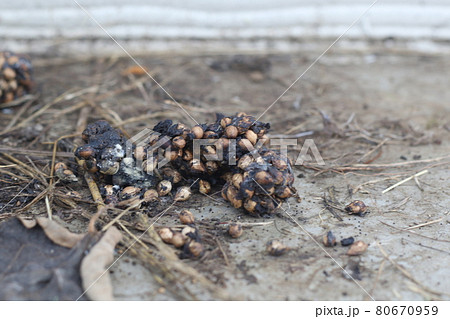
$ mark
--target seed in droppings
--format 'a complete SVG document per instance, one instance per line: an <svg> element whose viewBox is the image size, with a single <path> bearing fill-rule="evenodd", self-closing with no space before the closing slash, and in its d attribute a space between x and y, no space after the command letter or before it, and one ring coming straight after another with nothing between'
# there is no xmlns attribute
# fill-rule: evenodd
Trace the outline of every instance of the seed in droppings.
<svg viewBox="0 0 450 319"><path fill-rule="evenodd" d="M257 134L251 130L248 130L245 135L246 139L249 140L254 146L257 142Z"/></svg>
<svg viewBox="0 0 450 319"><path fill-rule="evenodd" d="M228 126L227 128L226 126L225 133L226 137L230 138L228 139L233 139L237 137L238 135L238 129L234 126Z"/></svg>
<svg viewBox="0 0 450 319"><path fill-rule="evenodd" d="M207 194L210 193L211 189L211 186L209 182L205 180L200 180L199 183L199 192L203 194Z"/></svg>
<svg viewBox="0 0 450 319"><path fill-rule="evenodd" d="M186 226L185 226L182 231L183 236L189 237L188 234L193 233L191 234L195 234L196 230L194 227Z"/></svg>
<svg viewBox="0 0 450 319"><path fill-rule="evenodd" d="M185 244L186 238L187 237L183 236L181 232L174 232L171 240L171 244L173 244L176 248L180 248L181 247Z"/></svg>
<svg viewBox="0 0 450 319"><path fill-rule="evenodd" d="M358 214L360 215L367 211L367 207L364 202L363 202L359 200L354 200L356 201L353 201L345 207L345 210L350 214Z"/></svg>
<svg viewBox="0 0 450 319"><path fill-rule="evenodd" d="M168 194L172 189L172 184L170 181L164 180L157 185L157 191L159 196L164 196Z"/></svg>
<svg viewBox="0 0 450 319"><path fill-rule="evenodd" d="M259 172L255 174L255 179L258 184L265 185L269 184L273 182L273 179L269 172L263 171L259 171Z"/></svg>
<svg viewBox="0 0 450 319"><path fill-rule="evenodd" d="M120 163L119 162L115 162L111 163L108 161L102 161L99 166L100 166L100 171L102 174L109 175L113 175L117 173L120 167Z"/></svg>
<svg viewBox="0 0 450 319"><path fill-rule="evenodd" d="M183 186L179 188L178 189L174 198L175 201L185 201L189 199L191 197L192 193L190 187L184 186Z"/></svg>
<svg viewBox="0 0 450 319"><path fill-rule="evenodd" d="M190 252L194 257L198 257L202 255L204 250L203 245L200 243L195 241L191 241L189 244L188 248Z"/></svg>
<svg viewBox="0 0 450 319"><path fill-rule="evenodd" d="M243 175L238 173L237 173L233 175L231 180L234 187L236 187L238 189L240 188L241 184L243 181Z"/></svg>
<svg viewBox="0 0 450 319"><path fill-rule="evenodd" d="M76 153L77 157L81 157L87 159L88 159L95 154L95 150L90 146L83 146L79 147Z"/></svg>
<svg viewBox="0 0 450 319"><path fill-rule="evenodd" d="M244 209L251 213L254 213L255 211L256 205L257 207L257 202L254 201L250 199L246 199L244 203Z"/></svg>
<svg viewBox="0 0 450 319"><path fill-rule="evenodd" d="M154 201L158 200L158 193L157 191L153 189L150 189L146 191L143 196L143 200L148 203L150 202L154 202Z"/></svg>
<svg viewBox="0 0 450 319"><path fill-rule="evenodd" d="M184 148L186 144L186 143L185 139L181 136L177 136L173 138L172 143L174 146L180 149Z"/></svg>
<svg viewBox="0 0 450 319"><path fill-rule="evenodd" d="M353 237L349 237L344 239L343 239L340 241L342 246L348 246L353 244L354 243L354 239Z"/></svg>
<svg viewBox="0 0 450 319"><path fill-rule="evenodd" d="M347 252L347 255L351 256L355 256L360 255L366 251L369 245L362 241L357 241L352 244Z"/></svg>
<svg viewBox="0 0 450 319"><path fill-rule="evenodd" d="M266 246L266 250L270 255L275 256L279 256L285 253L288 249L288 247L284 245L281 241L277 240L272 240L268 242Z"/></svg>
<svg viewBox="0 0 450 319"><path fill-rule="evenodd" d="M328 231L326 235L323 236L323 242L326 247L331 247L336 245L336 238L331 231Z"/></svg>
<svg viewBox="0 0 450 319"><path fill-rule="evenodd" d="M186 224L193 224L195 221L194 215L188 210L186 209L182 211L181 211L179 215L179 216L181 223Z"/></svg>
<svg viewBox="0 0 450 319"><path fill-rule="evenodd" d="M197 139L201 139L203 137L204 131L201 126L195 126L192 128L192 132L195 138Z"/></svg>
<svg viewBox="0 0 450 319"><path fill-rule="evenodd" d="M120 197L123 198L130 198L136 196L141 190L142 189L132 186L126 186L121 192Z"/></svg>
<svg viewBox="0 0 450 319"><path fill-rule="evenodd" d="M165 227L158 230L158 233L162 240L167 243L171 243L173 237L173 233L172 230L166 227Z"/></svg>
<svg viewBox="0 0 450 319"><path fill-rule="evenodd" d="M229 226L228 232L231 237L233 238L237 238L241 236L243 232L242 226L239 224L235 223L231 223Z"/></svg>

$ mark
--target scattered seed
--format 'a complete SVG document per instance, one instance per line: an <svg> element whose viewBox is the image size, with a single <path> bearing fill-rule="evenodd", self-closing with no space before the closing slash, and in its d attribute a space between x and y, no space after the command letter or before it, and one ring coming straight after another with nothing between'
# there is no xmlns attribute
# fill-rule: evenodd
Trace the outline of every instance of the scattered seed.
<svg viewBox="0 0 450 319"><path fill-rule="evenodd" d="M360 255L366 251L369 245L362 241L357 241L352 244L347 252L347 255L351 256L355 256Z"/></svg>

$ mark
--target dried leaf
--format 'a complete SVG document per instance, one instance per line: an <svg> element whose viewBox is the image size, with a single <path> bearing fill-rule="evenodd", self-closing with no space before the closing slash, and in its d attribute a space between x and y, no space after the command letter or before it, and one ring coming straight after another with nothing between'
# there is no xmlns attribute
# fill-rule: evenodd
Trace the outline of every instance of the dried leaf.
<svg viewBox="0 0 450 319"><path fill-rule="evenodd" d="M86 234L81 234L71 233L70 231L54 221L41 217L36 218L38 224L44 231L48 238L54 242L54 243L64 247L71 248L75 246Z"/></svg>
<svg viewBox="0 0 450 319"><path fill-rule="evenodd" d="M97 244L93 247L88 255L82 260L80 271L83 287L89 299L94 300L114 300L111 280L108 272L104 270L113 262L113 254L115 246L123 237L116 227L110 227Z"/></svg>
<svg viewBox="0 0 450 319"><path fill-rule="evenodd" d="M0 225L0 300L76 300L82 293L81 280L79 269L85 251L94 240L91 235L87 235L71 249L57 245L47 237L43 229L39 226L28 229L17 219L12 219Z"/></svg>

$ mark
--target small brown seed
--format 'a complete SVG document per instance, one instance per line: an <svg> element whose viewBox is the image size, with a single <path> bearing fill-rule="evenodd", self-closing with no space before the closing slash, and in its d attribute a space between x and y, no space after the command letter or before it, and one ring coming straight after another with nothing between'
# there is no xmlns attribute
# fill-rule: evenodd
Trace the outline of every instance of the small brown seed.
<svg viewBox="0 0 450 319"><path fill-rule="evenodd" d="M180 248L181 247L185 244L186 241L186 237L181 234L183 233L179 232L174 232L171 240L171 244L173 244L176 248Z"/></svg>
<svg viewBox="0 0 450 319"><path fill-rule="evenodd" d="M83 146L78 149L78 156L79 156L83 158L88 159L93 156L95 151L94 150L91 146Z"/></svg>
<svg viewBox="0 0 450 319"><path fill-rule="evenodd" d="M254 150L253 144L247 139L243 138L238 142L239 148L240 146L242 150L243 149L250 151Z"/></svg>
<svg viewBox="0 0 450 319"><path fill-rule="evenodd" d="M165 153L164 151L164 156L167 160L171 161L175 161L177 159L179 155L178 151L174 150L166 149Z"/></svg>
<svg viewBox="0 0 450 319"><path fill-rule="evenodd" d="M182 179L182 175L177 171L171 168L167 167L165 168L163 168L162 171L163 175L167 177L172 178L172 183L175 184L179 183Z"/></svg>
<svg viewBox="0 0 450 319"><path fill-rule="evenodd" d="M59 170L63 170L68 168L66 164L62 162L58 162L56 163L54 168L55 172Z"/></svg>
<svg viewBox="0 0 450 319"><path fill-rule="evenodd" d="M231 181L234 187L237 187L235 188L240 189L241 183L243 182L243 178L244 179L242 174L237 173L233 175Z"/></svg>
<svg viewBox="0 0 450 319"><path fill-rule="evenodd" d="M157 191L159 196L166 196L172 189L172 184L171 182L167 180L164 180L159 183L158 183L157 187Z"/></svg>
<svg viewBox="0 0 450 319"><path fill-rule="evenodd" d="M366 251L369 245L362 241L357 241L352 244L347 252L347 255L351 256L355 256L360 255Z"/></svg>
<svg viewBox="0 0 450 319"><path fill-rule="evenodd" d="M331 231L328 231L326 235L323 236L323 242L326 247L331 247L336 245L336 238Z"/></svg>
<svg viewBox="0 0 450 319"><path fill-rule="evenodd" d="M203 163L198 159L193 159L190 163L191 170L197 173L202 173L206 172L206 169Z"/></svg>
<svg viewBox="0 0 450 319"><path fill-rule="evenodd" d="M217 138L217 133L213 131L205 131L203 137L203 139L212 139Z"/></svg>
<svg viewBox="0 0 450 319"><path fill-rule="evenodd" d="M289 187L287 186L282 187L281 189L277 189L276 194L277 197L282 199L290 197L294 194L293 193Z"/></svg>
<svg viewBox="0 0 450 319"><path fill-rule="evenodd" d="M216 172L219 168L219 166L218 162L214 161L207 161L205 164L208 174L212 174Z"/></svg>
<svg viewBox="0 0 450 319"><path fill-rule="evenodd" d="M231 223L229 226L228 232L229 234L232 238L236 238L240 237L243 233L243 230L241 225L236 223Z"/></svg>
<svg viewBox="0 0 450 319"><path fill-rule="evenodd" d="M178 189L174 197L174 201L185 201L189 199L191 197L192 193L192 192L190 188L191 187L183 186L179 188Z"/></svg>
<svg viewBox="0 0 450 319"><path fill-rule="evenodd" d="M179 215L179 216L181 223L186 224L191 224L195 223L195 219L193 214L188 210L184 209L186 210L181 211Z"/></svg>
<svg viewBox="0 0 450 319"><path fill-rule="evenodd" d="M274 166L279 169L281 170L285 170L288 166L287 162L281 159L277 159L273 161L272 162L273 166Z"/></svg>
<svg viewBox="0 0 450 319"><path fill-rule="evenodd" d="M183 149L185 147L186 143L185 139L181 136L177 136L173 138L172 143L174 146L180 149Z"/></svg>
<svg viewBox="0 0 450 319"><path fill-rule="evenodd" d="M84 168L90 173L96 173L98 171L97 162L95 159L95 158L87 160L84 163Z"/></svg>
<svg viewBox="0 0 450 319"><path fill-rule="evenodd" d="M239 159L238 163L238 167L242 169L246 169L248 166L254 162L254 158L249 154L246 154Z"/></svg>
<svg viewBox="0 0 450 319"><path fill-rule="evenodd" d="M364 202L363 202L359 200L354 200L356 201L353 201L345 207L345 209L348 213L349 214L362 214L367 211L367 207Z"/></svg>
<svg viewBox="0 0 450 319"><path fill-rule="evenodd" d="M158 233L162 240L167 243L171 243L173 237L173 233L172 230L166 227L165 227L158 230Z"/></svg>
<svg viewBox="0 0 450 319"><path fill-rule="evenodd" d="M113 175L117 173L120 167L120 163L119 162L115 162L111 164L109 161L102 161L100 165L100 171L102 174L109 175Z"/></svg>
<svg viewBox="0 0 450 319"><path fill-rule="evenodd" d="M277 240L271 240L273 241L269 241L266 246L266 250L270 255L275 256L279 256L285 253L288 249L288 247L284 245L281 241Z"/></svg>
<svg viewBox="0 0 450 319"><path fill-rule="evenodd" d="M199 192L203 194L209 194L211 190L211 186L209 182L205 180L200 180L199 183Z"/></svg>
<svg viewBox="0 0 450 319"><path fill-rule="evenodd" d="M196 230L195 228L189 226L185 226L187 227L184 227L182 231L182 235L186 237L190 237L187 235L190 233L195 234Z"/></svg>
<svg viewBox="0 0 450 319"><path fill-rule="evenodd" d="M269 172L263 171L259 171L259 172L255 174L255 179L258 184L263 185L267 185L273 183L273 179Z"/></svg>
<svg viewBox="0 0 450 319"><path fill-rule="evenodd" d="M191 161L193 158L193 153L189 150L184 150L183 157L182 156L183 160L187 161Z"/></svg>
<svg viewBox="0 0 450 319"><path fill-rule="evenodd" d="M242 207L242 200L237 198L238 192L236 188L232 185L228 186L226 195L228 199L232 204L235 207L233 208L238 208Z"/></svg>
<svg viewBox="0 0 450 319"><path fill-rule="evenodd" d="M254 145L257 143L257 134L251 130L248 130L245 135L248 140Z"/></svg>
<svg viewBox="0 0 450 319"><path fill-rule="evenodd" d="M191 241L189 244L188 248L191 254L195 257L199 257L203 254L204 250L203 245L200 243L195 241Z"/></svg>
<svg viewBox="0 0 450 319"><path fill-rule="evenodd" d="M222 128L224 128L231 124L232 120L232 119L228 117L225 117L221 119L220 124Z"/></svg>
<svg viewBox="0 0 450 319"><path fill-rule="evenodd" d="M192 128L192 132L196 140L197 139L201 139L203 137L204 131L201 126L195 126Z"/></svg>
<svg viewBox="0 0 450 319"><path fill-rule="evenodd" d="M16 76L16 72L11 68L8 67L3 70L3 77L4 75L5 79L10 80L14 79Z"/></svg>
<svg viewBox="0 0 450 319"><path fill-rule="evenodd" d="M148 203L150 202L154 202L154 201L158 200L158 193L157 191L153 189L150 189L146 191L143 196L143 200Z"/></svg>
<svg viewBox="0 0 450 319"><path fill-rule="evenodd" d="M122 198L128 198L133 197L137 195L138 195L141 190L142 189L132 186L127 186L121 191L120 196Z"/></svg>
<svg viewBox="0 0 450 319"><path fill-rule="evenodd" d="M225 130L225 134L229 139L233 139L237 137L238 135L238 129L234 126L227 126Z"/></svg>
<svg viewBox="0 0 450 319"><path fill-rule="evenodd" d="M255 211L256 205L257 207L257 202L256 202L251 199L246 199L244 203L244 209L249 212L252 213L256 212Z"/></svg>
<svg viewBox="0 0 450 319"><path fill-rule="evenodd" d="M228 148L230 144L230 140L224 137L220 137L215 144L216 148L216 150L224 150L228 149Z"/></svg>

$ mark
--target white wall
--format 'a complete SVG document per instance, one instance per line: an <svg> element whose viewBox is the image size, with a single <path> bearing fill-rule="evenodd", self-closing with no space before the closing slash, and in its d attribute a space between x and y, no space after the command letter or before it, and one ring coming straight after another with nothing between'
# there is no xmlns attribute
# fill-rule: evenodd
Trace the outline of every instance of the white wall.
<svg viewBox="0 0 450 319"><path fill-rule="evenodd" d="M192 42L200 48L216 41L243 42L256 39L290 43L310 39L338 37L373 1L373 0L241 0L218 1L196 0L185 1L181 0L78 0L115 38L126 41L138 41L144 39L155 48L166 45L168 49L176 43L189 46ZM107 35L86 16L73 0L0 0L0 46L10 45L19 47L61 45L69 40L77 40L78 46L71 46L71 50L85 50L90 47L101 47L102 39L107 39ZM407 40L450 41L450 0L381 0L347 33L346 38L363 40L393 37ZM212 40L209 44L202 40Z"/></svg>

